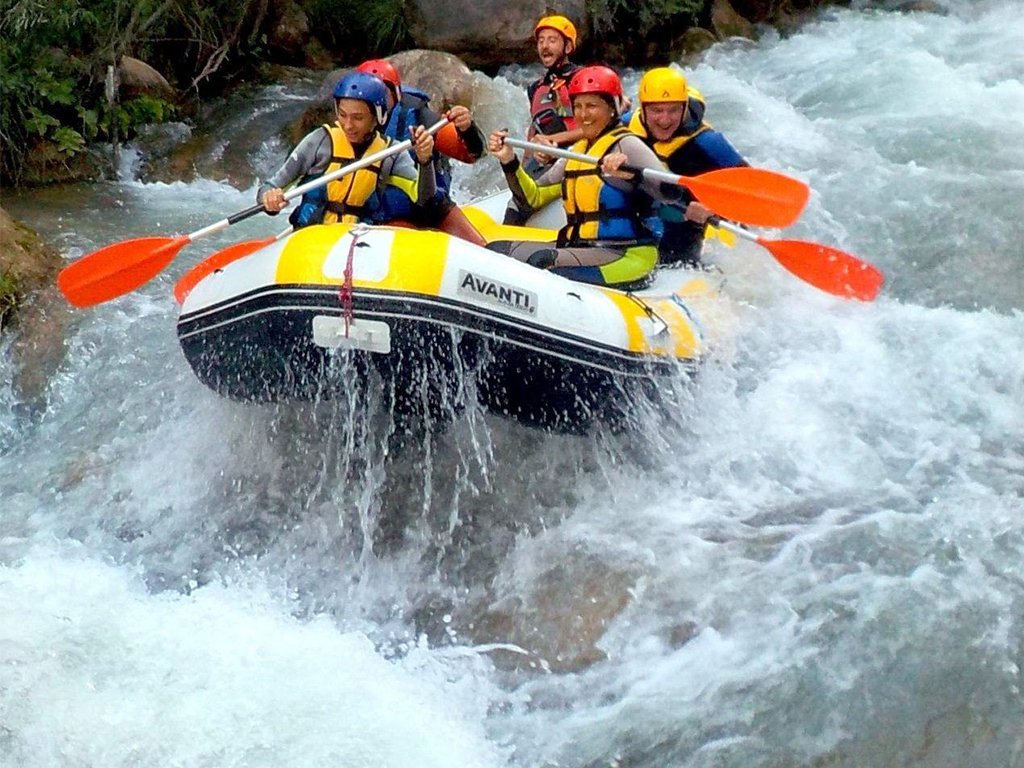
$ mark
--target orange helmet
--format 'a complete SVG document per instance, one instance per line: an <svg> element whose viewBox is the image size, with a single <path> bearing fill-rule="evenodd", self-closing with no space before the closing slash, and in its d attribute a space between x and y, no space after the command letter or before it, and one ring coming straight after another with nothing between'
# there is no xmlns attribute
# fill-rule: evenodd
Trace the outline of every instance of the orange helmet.
<svg viewBox="0 0 1024 768"><path fill-rule="evenodd" d="M401 81L398 71L393 64L385 59L373 59L362 62L356 69L356 71L376 76L395 91L396 99L400 97L401 89Z"/></svg>
<svg viewBox="0 0 1024 768"><path fill-rule="evenodd" d="M534 27L534 37L536 37L539 31L545 28L552 29L559 33L573 44L574 50L577 45L577 32L575 26L568 18L558 15L552 15L541 18Z"/></svg>

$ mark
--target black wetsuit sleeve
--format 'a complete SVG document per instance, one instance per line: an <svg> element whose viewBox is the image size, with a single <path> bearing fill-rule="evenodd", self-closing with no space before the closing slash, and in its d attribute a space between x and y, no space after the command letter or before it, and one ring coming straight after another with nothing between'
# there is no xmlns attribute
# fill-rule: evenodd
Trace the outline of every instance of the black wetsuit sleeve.
<svg viewBox="0 0 1024 768"><path fill-rule="evenodd" d="M483 156L485 149L485 141L483 133L474 121L466 131L459 130L458 133L464 144L470 156L475 160Z"/></svg>
<svg viewBox="0 0 1024 768"><path fill-rule="evenodd" d="M419 109L419 119L422 126L430 128L442 118L429 106L425 104Z"/></svg>

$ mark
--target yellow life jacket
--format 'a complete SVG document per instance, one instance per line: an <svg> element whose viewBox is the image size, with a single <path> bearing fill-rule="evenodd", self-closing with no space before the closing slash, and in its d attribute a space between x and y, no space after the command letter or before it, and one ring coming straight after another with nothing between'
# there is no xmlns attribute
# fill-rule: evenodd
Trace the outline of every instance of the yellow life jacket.
<svg viewBox="0 0 1024 768"><path fill-rule="evenodd" d="M643 236L638 217L630 195L606 183L600 172L599 164L570 159L566 161L562 189L562 196L568 225L560 232L559 243L570 244L588 240L628 240ZM589 147L587 139L581 139L571 148L574 152L586 154L598 160L604 157L619 140L631 134L628 129L619 126L600 136Z"/></svg>
<svg viewBox="0 0 1024 768"><path fill-rule="evenodd" d="M366 214L365 205L377 188L382 163L378 162L370 166L345 175L328 183L326 187L327 200L323 223L328 224L340 222L347 223L355 223ZM324 127L332 138L332 156L329 164L324 173L330 173L357 160L354 149L338 124L325 124ZM388 147L391 142L376 131L374 137L362 156L372 155Z"/></svg>
<svg viewBox="0 0 1024 768"><path fill-rule="evenodd" d="M712 128L711 124L702 120L694 130L688 133L680 133L665 141L655 141L651 138L643 118L643 110L642 106L635 110L630 120L629 131L640 137L648 144L663 163L667 164L670 157L683 146L701 133ZM699 92L694 89L687 89L691 101L696 100L703 103L703 98ZM685 118L680 128L685 124Z"/></svg>

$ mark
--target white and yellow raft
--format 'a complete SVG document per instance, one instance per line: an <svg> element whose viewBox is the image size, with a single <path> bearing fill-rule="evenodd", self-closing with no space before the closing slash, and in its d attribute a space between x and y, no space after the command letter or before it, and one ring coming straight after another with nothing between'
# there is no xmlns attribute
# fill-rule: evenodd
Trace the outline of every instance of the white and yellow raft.
<svg viewBox="0 0 1024 768"><path fill-rule="evenodd" d="M184 299L177 327L183 352L198 378L218 393L235 399L265 401L329 397L334 388L383 380L398 415L449 419L471 396L491 411L546 428L576 430L626 417L633 399L657 389L662 377L675 377L693 368L704 352L705 336L695 308L715 293L705 273L662 269L649 288L631 293L575 282L436 231L340 224L305 228L218 269L194 267L202 276ZM496 225L481 207L470 216L489 239L524 233ZM531 230L537 239L552 239L551 231Z"/></svg>

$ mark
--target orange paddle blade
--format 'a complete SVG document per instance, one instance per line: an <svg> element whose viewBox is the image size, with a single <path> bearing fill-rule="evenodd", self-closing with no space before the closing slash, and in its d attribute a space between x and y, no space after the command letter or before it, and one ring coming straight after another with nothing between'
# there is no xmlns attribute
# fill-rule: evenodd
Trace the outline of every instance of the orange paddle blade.
<svg viewBox="0 0 1024 768"><path fill-rule="evenodd" d="M58 286L68 302L77 307L85 307L104 302L129 292L149 281L167 266L182 247L190 241L187 236L171 237L146 237L125 241L107 246L84 256L61 271L57 280Z"/></svg>
<svg viewBox="0 0 1024 768"><path fill-rule="evenodd" d="M174 288L174 295L177 302L181 304L196 285L208 275L241 258L250 254L275 241L276 237L269 237L264 240L239 242L216 252L199 263L183 275Z"/></svg>
<svg viewBox="0 0 1024 768"><path fill-rule="evenodd" d="M435 136L435 147L442 154L468 164L474 163L476 159L470 152L454 124L448 122Z"/></svg>
<svg viewBox="0 0 1024 768"><path fill-rule="evenodd" d="M864 301L871 301L876 298L884 282L884 275L874 266L838 249L818 243L790 240L769 240L757 237L757 242L769 250L783 267L808 283L822 290L844 298L854 298Z"/></svg>
<svg viewBox="0 0 1024 768"><path fill-rule="evenodd" d="M747 167L737 167L716 170L694 177L679 177L679 183L689 189L700 202L722 217L753 226L784 227L791 225L798 219L808 200L810 192L808 185L796 179L769 170Z"/></svg>

